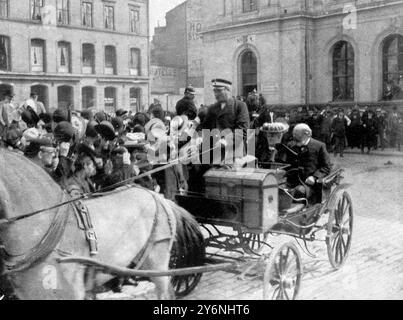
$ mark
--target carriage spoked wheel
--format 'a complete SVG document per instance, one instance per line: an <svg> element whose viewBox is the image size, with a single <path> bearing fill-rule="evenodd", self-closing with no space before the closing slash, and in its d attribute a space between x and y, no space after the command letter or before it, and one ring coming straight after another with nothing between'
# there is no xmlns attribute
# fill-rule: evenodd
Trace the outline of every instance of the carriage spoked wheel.
<svg viewBox="0 0 403 320"><path fill-rule="evenodd" d="M297 298L300 288L302 276L302 263L300 254L294 243L289 241L283 241L272 251L266 265L263 287L263 298L266 300L294 300Z"/></svg>
<svg viewBox="0 0 403 320"><path fill-rule="evenodd" d="M353 212L352 201L349 195L345 190L338 193L335 204L335 207L330 209L330 213L327 228L327 235L326 240L328 255L330 263L334 269L339 270L344 264L348 256L351 246L353 227Z"/></svg>
<svg viewBox="0 0 403 320"><path fill-rule="evenodd" d="M192 267L201 265L204 258L204 253L198 252L187 252L186 248L181 248L176 241L173 245L171 257L169 265L170 269L176 269ZM182 298L188 295L193 292L201 280L202 274L193 274L181 276L173 276L171 279L171 284L173 289L175 293L176 298Z"/></svg>

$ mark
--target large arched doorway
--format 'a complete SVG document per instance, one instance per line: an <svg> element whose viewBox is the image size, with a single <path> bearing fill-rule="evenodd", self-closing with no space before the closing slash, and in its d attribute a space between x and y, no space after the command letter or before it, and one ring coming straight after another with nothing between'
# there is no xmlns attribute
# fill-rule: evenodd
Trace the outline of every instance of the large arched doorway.
<svg viewBox="0 0 403 320"><path fill-rule="evenodd" d="M241 94L246 97L247 97L249 93L254 91L258 87L257 82L257 57L251 50L247 50L242 53L240 58L241 78Z"/></svg>

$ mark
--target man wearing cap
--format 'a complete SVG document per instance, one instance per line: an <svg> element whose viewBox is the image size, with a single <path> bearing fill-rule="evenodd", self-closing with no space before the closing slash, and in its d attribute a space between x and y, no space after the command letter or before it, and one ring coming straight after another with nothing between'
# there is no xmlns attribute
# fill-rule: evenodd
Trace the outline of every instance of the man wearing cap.
<svg viewBox="0 0 403 320"><path fill-rule="evenodd" d="M340 154L340 157L344 157L344 153L346 138L347 127L351 124L351 120L346 116L343 109L339 109L337 117L333 120L332 125L332 133L334 136L335 141L334 156L337 156L337 154Z"/></svg>
<svg viewBox="0 0 403 320"><path fill-rule="evenodd" d="M46 138L37 138L30 141L29 145L25 148L24 155L29 159L45 170L47 172L55 179L55 171L59 163L57 155L57 151L53 144L51 140Z"/></svg>
<svg viewBox="0 0 403 320"><path fill-rule="evenodd" d="M248 109L245 103L235 99L231 94L232 83L230 81L222 79L214 79L212 81L214 93L217 102L209 107L206 117L202 125L202 129L212 130L217 129L221 132L228 129L232 131L234 138L239 137L234 141L241 141L245 142L247 137L247 131L249 128L250 123ZM238 149L244 147L243 142L242 145L235 145L235 155L241 156L242 150Z"/></svg>
<svg viewBox="0 0 403 320"><path fill-rule="evenodd" d="M197 116L197 109L194 102L195 94L196 93L193 87L192 86L188 86L185 90L184 94L184 98L183 98L177 102L176 107L176 112L178 116L186 115L187 116L189 120L194 120Z"/></svg>

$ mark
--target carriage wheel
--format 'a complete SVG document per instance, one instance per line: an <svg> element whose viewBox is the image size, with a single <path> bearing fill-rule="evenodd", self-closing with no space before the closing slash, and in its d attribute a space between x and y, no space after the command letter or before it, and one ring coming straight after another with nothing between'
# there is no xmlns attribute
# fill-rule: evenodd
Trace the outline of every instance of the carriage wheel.
<svg viewBox="0 0 403 320"><path fill-rule="evenodd" d="M302 274L302 264L301 257L297 248L293 242L283 242L275 248L270 255L266 267L264 278L263 298L266 300L295 300L297 297L300 289Z"/></svg>
<svg viewBox="0 0 403 320"><path fill-rule="evenodd" d="M351 198L348 193L344 191L339 193L336 202L335 208L331 208L331 210L327 227L327 234L326 241L329 260L333 268L337 270L343 266L348 256L351 246L353 226L353 210Z"/></svg>
<svg viewBox="0 0 403 320"><path fill-rule="evenodd" d="M177 298L181 298L186 296L193 292L201 280L202 274L190 274L192 275L177 276L171 277L171 284ZM170 269L186 268L200 265L199 258L192 261L193 255L189 254L185 251L179 247L177 242L175 242L172 249L170 264ZM204 259L204 252L203 257Z"/></svg>

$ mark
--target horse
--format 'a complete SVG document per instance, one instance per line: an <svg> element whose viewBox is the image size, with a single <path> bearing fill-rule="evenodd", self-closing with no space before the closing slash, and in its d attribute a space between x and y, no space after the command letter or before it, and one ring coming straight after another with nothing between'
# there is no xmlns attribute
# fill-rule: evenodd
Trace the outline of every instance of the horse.
<svg viewBox="0 0 403 320"><path fill-rule="evenodd" d="M77 207L61 187L41 168L23 156L0 148L0 239L1 259L0 270L18 299L27 300L84 300L101 287L116 277L101 272L92 267L79 264L61 264L59 259L72 256L91 257L85 232L80 227L77 216ZM119 267L133 267L133 260L137 263L136 268L143 270L165 271L169 270L170 255L174 241L200 243L202 236L197 223L190 214L172 202L165 200L162 196L138 186L131 186L118 189L98 197L91 197L80 201L90 214L97 239L97 260ZM155 283L158 299L173 299L174 295L169 276L150 279ZM66 205L39 213L43 209L53 208L61 203ZM38 213L31 216L29 213Z"/></svg>

